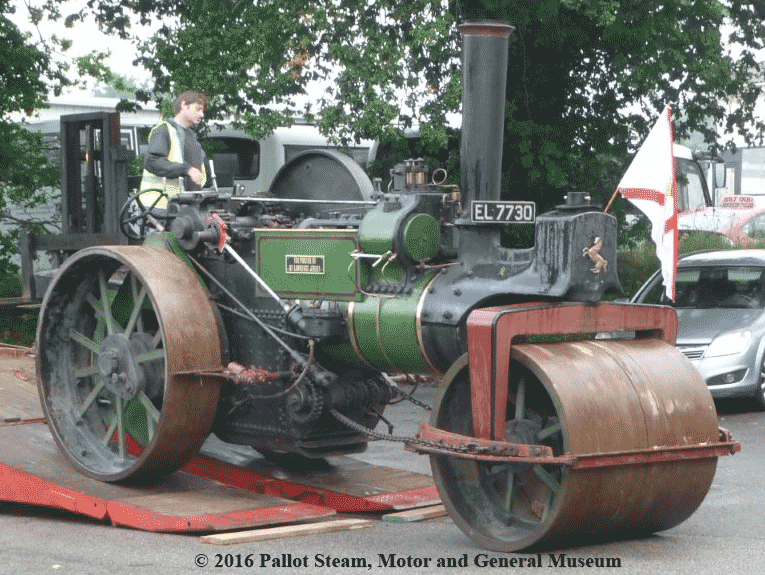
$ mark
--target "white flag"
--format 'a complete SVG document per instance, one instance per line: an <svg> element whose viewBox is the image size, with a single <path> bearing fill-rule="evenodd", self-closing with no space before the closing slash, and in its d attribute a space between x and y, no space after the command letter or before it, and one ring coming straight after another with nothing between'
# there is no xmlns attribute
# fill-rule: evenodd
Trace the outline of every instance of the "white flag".
<svg viewBox="0 0 765 575"><path fill-rule="evenodd" d="M670 108L666 107L639 150L616 189L647 216L652 225L651 237L655 244L667 297L675 301L675 284L678 256L677 195L675 168L673 150L673 137Z"/></svg>

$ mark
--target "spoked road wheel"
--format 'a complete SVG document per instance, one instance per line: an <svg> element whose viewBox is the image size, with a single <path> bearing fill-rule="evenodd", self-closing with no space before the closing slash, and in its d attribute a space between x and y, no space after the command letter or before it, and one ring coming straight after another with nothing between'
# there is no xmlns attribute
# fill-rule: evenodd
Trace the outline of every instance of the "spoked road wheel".
<svg viewBox="0 0 765 575"><path fill-rule="evenodd" d="M625 342L588 341L539 345L523 344L512 347L505 440L514 443L551 446L554 455L603 453L679 445L692 445L717 442L717 420L712 399L702 379L674 348L654 339ZM489 550L510 552L562 543L580 544L588 540L648 534L678 525L696 510L711 486L717 458L684 460L617 467L574 469L558 465L492 463L435 455L430 457L434 480L452 519L475 543ZM467 356L462 356L445 375L443 391L434 409L432 424L442 430L472 436L473 430Z"/></svg>
<svg viewBox="0 0 765 575"><path fill-rule="evenodd" d="M78 252L64 263L44 299L37 332L37 374L41 402L55 441L74 467L87 476L103 481L150 480L172 472L193 457L209 433L219 399L219 383L214 379L193 373L221 369L221 351L216 323L207 294L194 275L173 253L141 246L95 247Z"/></svg>

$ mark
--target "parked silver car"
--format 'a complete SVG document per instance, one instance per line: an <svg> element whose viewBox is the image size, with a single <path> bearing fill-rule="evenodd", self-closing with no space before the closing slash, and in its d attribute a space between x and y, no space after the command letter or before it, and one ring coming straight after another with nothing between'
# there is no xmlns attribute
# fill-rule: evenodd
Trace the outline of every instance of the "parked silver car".
<svg viewBox="0 0 765 575"><path fill-rule="evenodd" d="M678 266L676 300L674 304L665 297L660 272L655 273L638 291L631 301L637 303L673 305L677 311L679 323L677 347L697 368L705 380L714 398L753 398L760 409L765 409L765 250L725 250L692 254L680 258Z"/></svg>

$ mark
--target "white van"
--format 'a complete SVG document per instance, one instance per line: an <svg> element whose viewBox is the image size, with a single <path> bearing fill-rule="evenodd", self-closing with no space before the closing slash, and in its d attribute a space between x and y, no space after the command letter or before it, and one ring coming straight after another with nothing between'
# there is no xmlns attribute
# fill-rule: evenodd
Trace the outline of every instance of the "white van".
<svg viewBox="0 0 765 575"><path fill-rule="evenodd" d="M673 147L675 159L678 205L678 209L680 213L702 209L714 205L714 197L709 185L707 171L699 161L699 154L685 146L674 143Z"/></svg>
<svg viewBox="0 0 765 575"><path fill-rule="evenodd" d="M740 147L735 150L725 150L722 154L725 164L725 169L728 176L726 190L720 190L720 201L725 195L742 196L750 196L754 198L754 206L759 207L765 206L765 146L754 146L745 148Z"/></svg>

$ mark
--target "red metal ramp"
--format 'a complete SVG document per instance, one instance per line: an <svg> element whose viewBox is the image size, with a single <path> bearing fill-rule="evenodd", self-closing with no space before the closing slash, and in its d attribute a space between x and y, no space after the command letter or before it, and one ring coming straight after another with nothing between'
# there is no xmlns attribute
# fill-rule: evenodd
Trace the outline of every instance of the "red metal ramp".
<svg viewBox="0 0 765 575"><path fill-rule="evenodd" d="M288 523L329 516L339 511L366 511L395 510L439 503L438 494L429 476L370 465L347 457L332 458L311 470L290 472L256 456L254 451L212 440L205 445L205 455L197 457L181 470L155 485L137 487L108 484L86 478L74 470L59 451L43 419L34 378L34 363L30 356L1 350L0 355L0 501L37 505L61 509L124 526L151 531L176 532L207 532Z"/></svg>
<svg viewBox="0 0 765 575"><path fill-rule="evenodd" d="M179 471L158 484L144 487L132 487L104 483L84 477L73 469L59 451L44 421L35 383L33 359L27 355L3 349L0 353L0 500L65 510L118 525L151 531L176 532L205 532L288 523L335 515L335 510L307 503L292 501L232 487Z"/></svg>
<svg viewBox="0 0 765 575"><path fill-rule="evenodd" d="M173 532L205 532L288 523L334 515L335 511L325 507L282 499L230 487L178 471L156 485L136 487L103 483L83 476L74 470L60 453L44 422L0 426L2 449L0 468L0 500L43 506L65 510L101 520L107 520L116 525L150 531Z"/></svg>
<svg viewBox="0 0 765 575"><path fill-rule="evenodd" d="M212 437L203 446L202 455L185 467L184 471L246 489L253 489L279 497L327 506L339 512L365 512L399 510L439 504L440 497L431 477L423 474L371 464L346 456L332 457L312 462L310 469L285 467L260 457L251 449L224 443Z"/></svg>

